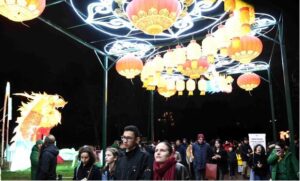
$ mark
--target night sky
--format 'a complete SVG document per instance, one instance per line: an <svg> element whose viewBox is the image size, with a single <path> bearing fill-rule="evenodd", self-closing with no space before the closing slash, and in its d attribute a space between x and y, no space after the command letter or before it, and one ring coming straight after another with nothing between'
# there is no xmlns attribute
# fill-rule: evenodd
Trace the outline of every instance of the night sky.
<svg viewBox="0 0 300 181"><path fill-rule="evenodd" d="M78 43L37 19L25 22L26 26L20 23L12 22L1 16L0 23L1 56L0 61L0 103L3 104L6 81L11 82L11 93L28 92L44 92L61 95L68 103L62 111L62 124L52 129L52 133L57 137L58 147L78 147L85 144L97 145L101 144L101 130L103 94L103 71L93 51ZM194 139L197 133L202 132L210 139L219 137L223 139L240 139L250 133L267 133L268 140L272 139L271 114L268 82L264 81L251 94L239 88L235 80L233 84L233 92L229 94L221 93L203 96L199 96L197 90L191 98L186 95L180 97L176 96L166 99L155 92L154 103L154 112L156 139L170 139L183 138ZM134 124L140 128L143 136L147 136L149 131L149 93L143 89L139 77L131 81L119 76L114 67L109 71L108 88L108 143L119 138L125 125ZM299 7L298 1L258 1L247 1L254 5L257 12L263 12L273 14L278 20L280 11L283 12L289 75L295 131L298 135L299 123ZM277 130L288 130L282 71L279 46L276 46L271 65ZM17 109L21 102L27 100L13 95L13 120L11 124L10 137L12 136L12 129L16 126L14 122L19 115ZM264 46L264 53L259 58L269 61L272 42L262 38ZM52 7L51 11L46 9L42 16L53 16L65 21L63 12ZM173 112L174 123L167 121L158 121L162 116L164 112ZM267 78L267 72L257 72L260 76ZM275 29L267 35L274 38ZM73 17L77 18L74 12Z"/></svg>

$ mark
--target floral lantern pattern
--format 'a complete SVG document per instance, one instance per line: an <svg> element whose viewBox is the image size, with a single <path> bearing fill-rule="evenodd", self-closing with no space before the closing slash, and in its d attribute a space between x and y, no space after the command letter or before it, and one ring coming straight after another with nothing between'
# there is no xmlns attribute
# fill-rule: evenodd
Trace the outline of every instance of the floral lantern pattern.
<svg viewBox="0 0 300 181"><path fill-rule="evenodd" d="M246 73L241 75L240 75L237 80L237 83L239 87L246 90L246 91L250 91L259 86L260 82L260 78L257 74L253 73Z"/></svg>
<svg viewBox="0 0 300 181"><path fill-rule="evenodd" d="M0 3L0 14L13 21L20 22L24 21L31 20L39 16L44 10L46 5L46 1L44 0L1 0Z"/></svg>
<svg viewBox="0 0 300 181"><path fill-rule="evenodd" d="M127 15L131 22L132 22L133 26L147 34L152 35L156 35L161 33L165 30L169 28L174 24L181 12L181 3L177 0L132 0L128 5L126 9Z"/></svg>

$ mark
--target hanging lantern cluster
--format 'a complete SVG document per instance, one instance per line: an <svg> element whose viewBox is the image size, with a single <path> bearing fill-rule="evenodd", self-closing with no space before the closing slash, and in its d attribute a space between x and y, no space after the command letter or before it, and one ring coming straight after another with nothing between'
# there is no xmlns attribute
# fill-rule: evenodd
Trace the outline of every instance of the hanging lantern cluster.
<svg viewBox="0 0 300 181"><path fill-rule="evenodd" d="M260 82L260 78L257 74L253 73L245 73L241 75L240 75L237 80L237 83L239 87L247 91L250 91L259 86Z"/></svg>
<svg viewBox="0 0 300 181"><path fill-rule="evenodd" d="M132 23L134 27L142 31L147 34L151 35L155 35L160 34L165 30L171 27L176 21L178 17L181 13L182 6L178 0L132 0L128 5L126 9L127 16Z"/></svg>
<svg viewBox="0 0 300 181"><path fill-rule="evenodd" d="M46 1L44 0L1 0L0 3L0 14L13 21L20 22L24 21L31 20L39 16L44 10L46 5Z"/></svg>

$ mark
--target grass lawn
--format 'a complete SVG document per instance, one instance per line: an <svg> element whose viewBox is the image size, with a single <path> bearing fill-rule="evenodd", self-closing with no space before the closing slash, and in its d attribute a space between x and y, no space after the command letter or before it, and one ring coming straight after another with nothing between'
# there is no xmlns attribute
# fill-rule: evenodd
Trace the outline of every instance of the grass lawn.
<svg viewBox="0 0 300 181"><path fill-rule="evenodd" d="M28 170L13 172L11 172L7 170L2 170L1 179L4 180L30 180L30 169L26 169ZM62 164L59 164L58 163L56 171L58 175L59 174L63 176L63 180L72 180L73 176L74 168L72 168L72 161L66 161Z"/></svg>

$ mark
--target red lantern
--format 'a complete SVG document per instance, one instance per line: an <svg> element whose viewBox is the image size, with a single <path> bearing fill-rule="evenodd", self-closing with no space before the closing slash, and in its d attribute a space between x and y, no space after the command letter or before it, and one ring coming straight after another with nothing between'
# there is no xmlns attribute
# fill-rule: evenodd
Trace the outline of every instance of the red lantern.
<svg viewBox="0 0 300 181"><path fill-rule="evenodd" d="M250 91L259 86L260 82L260 78L257 74L253 73L245 73L241 75L240 75L237 80L237 83L239 87L246 90L246 91Z"/></svg>
<svg viewBox="0 0 300 181"><path fill-rule="evenodd" d="M175 22L177 18L181 12L181 6L178 0L133 0L127 5L126 12L128 17L136 28L142 31L147 34L156 35L161 33L171 27Z"/></svg>
<svg viewBox="0 0 300 181"><path fill-rule="evenodd" d="M260 39L254 36L244 36L240 37L240 43L238 44L232 42L228 49L229 56L234 60L238 61L245 64L250 62L261 54L263 46L263 45Z"/></svg>
<svg viewBox="0 0 300 181"><path fill-rule="evenodd" d="M136 75L140 74L143 68L143 64L142 60L138 58L133 55L129 54L130 55L126 55L117 61L116 65L116 69L119 74L126 77L127 79L131 79L135 77Z"/></svg>

